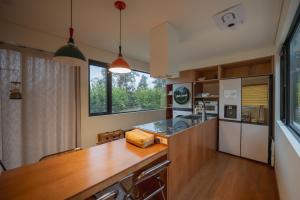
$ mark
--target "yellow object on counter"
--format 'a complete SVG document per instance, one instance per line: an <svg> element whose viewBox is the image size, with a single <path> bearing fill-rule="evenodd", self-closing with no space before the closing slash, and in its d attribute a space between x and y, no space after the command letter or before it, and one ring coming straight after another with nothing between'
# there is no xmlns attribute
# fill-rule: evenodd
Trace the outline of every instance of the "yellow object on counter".
<svg viewBox="0 0 300 200"><path fill-rule="evenodd" d="M142 148L145 148L153 144L154 142L154 135L143 131L138 129L134 129L134 130L126 132L125 137L126 137L126 141L135 145Z"/></svg>

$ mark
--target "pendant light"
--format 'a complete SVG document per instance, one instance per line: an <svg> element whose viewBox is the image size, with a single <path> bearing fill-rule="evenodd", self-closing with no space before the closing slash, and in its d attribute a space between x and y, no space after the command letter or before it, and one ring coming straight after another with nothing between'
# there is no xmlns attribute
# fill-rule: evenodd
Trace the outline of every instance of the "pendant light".
<svg viewBox="0 0 300 200"><path fill-rule="evenodd" d="M117 59L113 61L111 65L109 66L109 70L110 72L119 73L127 73L131 72L130 66L129 65L123 57L122 52L122 48L121 44L122 40L121 41L122 31L121 33L122 28L121 23L122 25L121 16L121 11L125 9L126 7L126 6L125 2L121 1L116 1L114 5L120 12L120 27L119 25L120 30L119 47L119 54Z"/></svg>
<svg viewBox="0 0 300 200"><path fill-rule="evenodd" d="M75 45L73 37L74 30L73 27L72 19L73 5L72 0L71 1L71 21L69 31L69 39L67 45L63 46L56 51L54 55L54 60L67 64L71 64L73 66L77 66L84 65L86 60L85 56L82 53Z"/></svg>

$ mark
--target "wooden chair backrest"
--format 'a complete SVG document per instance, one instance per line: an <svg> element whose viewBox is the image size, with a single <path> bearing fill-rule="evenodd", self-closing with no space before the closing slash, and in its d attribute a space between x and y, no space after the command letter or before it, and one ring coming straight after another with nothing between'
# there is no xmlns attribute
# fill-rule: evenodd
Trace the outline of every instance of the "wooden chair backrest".
<svg viewBox="0 0 300 200"><path fill-rule="evenodd" d="M1 168L0 173L2 171L6 171L6 168L1 160L0 159L0 164Z"/></svg>
<svg viewBox="0 0 300 200"><path fill-rule="evenodd" d="M125 137L125 131L121 130L117 130L115 131L103 133L99 133L97 136L98 140L97 145L102 144L116 140L120 139Z"/></svg>

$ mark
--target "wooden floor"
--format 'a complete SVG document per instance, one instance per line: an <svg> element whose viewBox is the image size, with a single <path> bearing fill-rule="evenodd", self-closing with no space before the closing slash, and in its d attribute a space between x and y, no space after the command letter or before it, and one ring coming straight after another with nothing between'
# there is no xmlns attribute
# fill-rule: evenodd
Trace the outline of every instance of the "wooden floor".
<svg viewBox="0 0 300 200"><path fill-rule="evenodd" d="M237 157L222 153L218 153L215 158L208 163L199 174L198 173L190 184L189 191L185 191L181 193L179 199L200 200L279 200L278 193L274 170L272 167L253 161Z"/></svg>

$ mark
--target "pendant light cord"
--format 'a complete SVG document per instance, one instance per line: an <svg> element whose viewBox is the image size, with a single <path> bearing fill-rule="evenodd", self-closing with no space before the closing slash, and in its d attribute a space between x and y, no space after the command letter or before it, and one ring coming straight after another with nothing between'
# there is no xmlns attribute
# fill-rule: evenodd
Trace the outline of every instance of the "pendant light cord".
<svg viewBox="0 0 300 200"><path fill-rule="evenodd" d="M121 45L122 43L122 36L121 38L122 32L122 28L121 13L121 8L120 11L120 17L119 15L120 19L119 29L120 27L119 34L120 32L119 39L119 56L122 57L122 51L121 53L122 49Z"/></svg>
<svg viewBox="0 0 300 200"><path fill-rule="evenodd" d="M71 6L70 19L70 25L69 32L70 38L69 39L69 43L73 43L74 45L73 35L74 31L73 26L73 18L72 20L73 16L73 0L71 0L71 4L70 8Z"/></svg>
<svg viewBox="0 0 300 200"><path fill-rule="evenodd" d="M71 0L71 13L69 14L71 14L70 18L71 22L70 20L71 28L73 28L73 22L72 18L73 14L73 0Z"/></svg>

